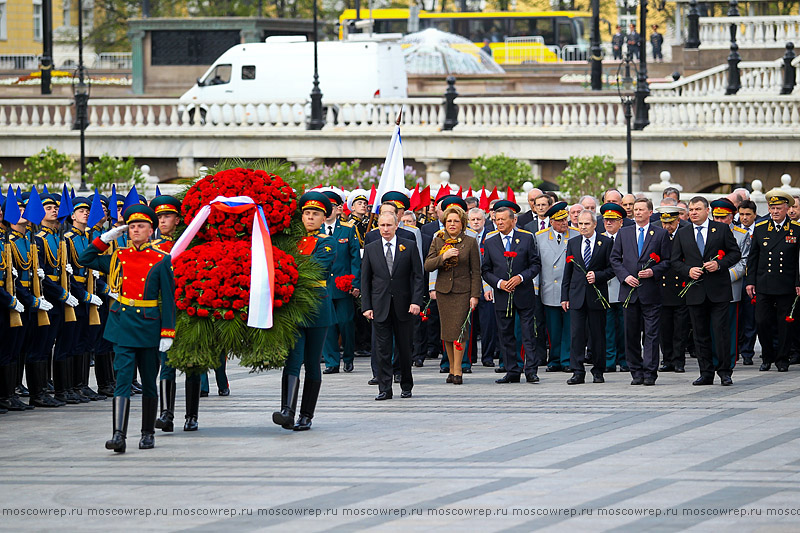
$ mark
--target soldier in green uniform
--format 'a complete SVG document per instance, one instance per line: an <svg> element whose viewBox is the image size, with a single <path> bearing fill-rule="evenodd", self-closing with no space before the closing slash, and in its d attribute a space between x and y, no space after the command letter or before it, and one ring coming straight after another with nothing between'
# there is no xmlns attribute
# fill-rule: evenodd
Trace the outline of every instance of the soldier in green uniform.
<svg viewBox="0 0 800 533"><path fill-rule="evenodd" d="M749 298L756 298L756 307L755 312L758 336L762 346L762 360L761 371L768 371L774 362L779 372L788 371L789 344L789 323L785 320L790 314L793 302L800 293L800 279L798 275L798 239L800 235L800 224L787 218L789 206L794 204L794 198L782 189L772 189L765 195L769 206L769 219L756 223L752 237L752 244L748 258L745 281L746 290ZM777 331L778 344L776 352L773 342L775 328Z"/></svg>
<svg viewBox="0 0 800 533"><path fill-rule="evenodd" d="M174 281L170 256L150 244L149 240L157 223L156 213L147 205L134 205L127 208L124 214L126 225L117 227L96 238L79 257L81 264L108 274L110 290L115 300L111 305L104 337L114 344L117 381L113 403L113 437L105 443L106 448L121 453L125 452L131 390L134 368L138 367L143 389L142 406L142 436L139 443L139 449L154 448L154 428L158 405L156 380L159 364L159 352L167 352L172 345L175 333ZM111 256L103 255L110 242L127 230L130 247L116 250Z"/></svg>
<svg viewBox="0 0 800 533"><path fill-rule="evenodd" d="M334 313L330 299L327 294L326 283L324 279L320 283L318 290L320 306L316 313L304 323L299 325L299 331L295 345L291 348L283 369L281 410L273 413L272 418L274 423L286 429L300 431L310 429L321 385L322 377L320 370L321 356L326 335L330 326L334 324ZM332 206L327 196L321 192L309 191L300 198L298 203L302 213L302 218L307 234L299 244L300 254L311 255L322 266L326 279L330 272L336 253L328 237L320 230L326 217L330 216ZM298 394L300 367L305 365L305 379L300 414L296 424L294 418Z"/></svg>

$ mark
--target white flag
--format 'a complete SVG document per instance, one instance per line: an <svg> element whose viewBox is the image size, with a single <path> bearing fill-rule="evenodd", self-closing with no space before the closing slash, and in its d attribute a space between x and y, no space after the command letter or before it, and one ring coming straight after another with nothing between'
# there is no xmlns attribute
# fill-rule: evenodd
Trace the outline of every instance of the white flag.
<svg viewBox="0 0 800 533"><path fill-rule="evenodd" d="M391 139L386 159L384 164L379 183L373 208L373 213L378 213L383 195L388 192L393 191L401 191L405 190L404 167L400 127L396 126L395 130Z"/></svg>

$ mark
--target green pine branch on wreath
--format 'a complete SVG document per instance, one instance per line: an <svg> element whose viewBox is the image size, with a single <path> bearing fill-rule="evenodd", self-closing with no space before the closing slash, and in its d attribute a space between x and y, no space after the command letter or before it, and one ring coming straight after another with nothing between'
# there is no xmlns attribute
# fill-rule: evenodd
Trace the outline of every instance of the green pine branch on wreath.
<svg viewBox="0 0 800 533"><path fill-rule="evenodd" d="M175 345L168 353L168 363L183 372L203 372L218 365L220 353L239 360L239 364L257 371L281 367L298 334L298 327L316 312L320 303L314 289L323 278L323 272L312 259L299 253L297 245L305 233L297 206L298 193L280 176L290 174L289 165L275 160L247 161L226 159L210 170L209 174L189 185L182 195L183 231L205 205L218 196L248 196L263 208L271 234L275 280L273 326L269 329L248 328L251 241L253 220L252 209L237 215L212 209L207 221L184 252L174 262L177 314Z"/></svg>

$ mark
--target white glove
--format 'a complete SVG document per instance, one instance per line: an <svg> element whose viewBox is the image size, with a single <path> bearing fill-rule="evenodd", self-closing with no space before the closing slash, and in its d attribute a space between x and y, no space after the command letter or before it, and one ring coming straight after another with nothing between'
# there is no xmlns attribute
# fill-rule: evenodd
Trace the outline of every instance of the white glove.
<svg viewBox="0 0 800 533"><path fill-rule="evenodd" d="M92 274L95 278L95 279L99 279L100 277L100 272L96 270L94 270L93 269Z"/></svg>
<svg viewBox="0 0 800 533"><path fill-rule="evenodd" d="M173 339L172 338L168 338L162 337L160 341L159 347L159 351L162 352L166 352L171 348L173 343Z"/></svg>
<svg viewBox="0 0 800 533"><path fill-rule="evenodd" d="M49 302L43 298L40 298L39 303L38 309L40 310L47 311L51 310L54 306Z"/></svg>
<svg viewBox="0 0 800 533"><path fill-rule="evenodd" d="M76 297L71 294L68 294L68 297L65 303L69 306L75 308L79 303Z"/></svg>
<svg viewBox="0 0 800 533"><path fill-rule="evenodd" d="M65 270L66 270L68 274L72 275L73 274L73 270L72 266L68 263L67 265L66 263Z"/></svg>
<svg viewBox="0 0 800 533"><path fill-rule="evenodd" d="M18 273L15 267L12 267L12 275L15 279L16 278L18 277Z"/></svg>
<svg viewBox="0 0 800 533"><path fill-rule="evenodd" d="M95 295L91 295L89 304L93 305L98 306L98 307L103 305L103 301L99 297Z"/></svg>
<svg viewBox="0 0 800 533"><path fill-rule="evenodd" d="M123 225L114 228L104 233L100 237L101 241L107 244L121 236L127 231L128 225Z"/></svg>
<svg viewBox="0 0 800 533"><path fill-rule="evenodd" d="M42 281L45 277L45 272L42 268L38 268L37 271L37 275Z"/></svg>
<svg viewBox="0 0 800 533"><path fill-rule="evenodd" d="M111 298L115 300L118 300L119 294L115 292L109 292L108 295Z"/></svg>
<svg viewBox="0 0 800 533"><path fill-rule="evenodd" d="M18 313L22 313L25 311L25 307L18 301L15 302L14 310L18 312Z"/></svg>

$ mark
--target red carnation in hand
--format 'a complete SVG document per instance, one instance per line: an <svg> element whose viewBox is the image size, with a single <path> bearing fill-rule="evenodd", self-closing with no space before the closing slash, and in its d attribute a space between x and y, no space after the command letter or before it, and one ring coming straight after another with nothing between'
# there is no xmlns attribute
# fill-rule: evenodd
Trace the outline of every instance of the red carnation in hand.
<svg viewBox="0 0 800 533"><path fill-rule="evenodd" d="M513 258L517 256L517 253L512 251L505 251L503 255L507 258Z"/></svg>
<svg viewBox="0 0 800 533"><path fill-rule="evenodd" d="M454 343L454 348L457 350L462 351L464 350L464 346L463 343L457 341L455 342Z"/></svg>
<svg viewBox="0 0 800 533"><path fill-rule="evenodd" d="M754 296L751 300L751 304L754 305L756 304L756 296Z"/></svg>
<svg viewBox="0 0 800 533"><path fill-rule="evenodd" d="M484 253L484 248L480 248L480 252L482 256Z"/></svg>
<svg viewBox="0 0 800 533"><path fill-rule="evenodd" d="M649 257L656 263L659 263L660 261L660 256L655 253L651 253Z"/></svg>
<svg viewBox="0 0 800 533"><path fill-rule="evenodd" d="M566 257L566 262L569 263L573 262L574 260L574 256L572 255L570 255Z"/></svg>
<svg viewBox="0 0 800 533"><path fill-rule="evenodd" d="M795 319L793 317L789 316L788 315L785 319L786 322L790 323L794 322Z"/></svg>
<svg viewBox="0 0 800 533"><path fill-rule="evenodd" d="M335 278L335 285L337 289L343 292L347 292L352 291L353 287L352 283L354 279L355 275L343 275Z"/></svg>
<svg viewBox="0 0 800 533"><path fill-rule="evenodd" d="M724 251L723 250L719 250L717 256L718 259L720 259L724 257L726 255Z"/></svg>

